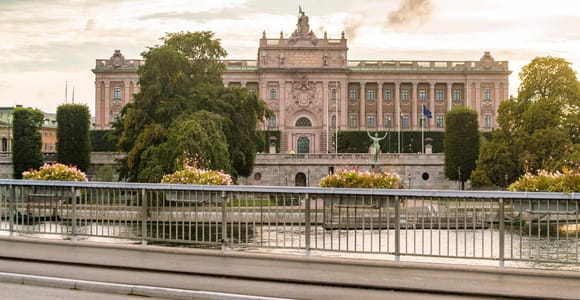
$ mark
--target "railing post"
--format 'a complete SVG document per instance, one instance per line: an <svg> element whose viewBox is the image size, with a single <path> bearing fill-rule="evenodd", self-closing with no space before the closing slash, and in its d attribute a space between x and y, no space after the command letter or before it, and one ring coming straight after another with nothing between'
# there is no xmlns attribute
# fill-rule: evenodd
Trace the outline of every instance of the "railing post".
<svg viewBox="0 0 580 300"><path fill-rule="evenodd" d="M9 201L9 209L10 213L9 218L9 235L11 238L14 234L14 228L15 218L17 213L15 204L16 198L15 188L14 185L10 185L10 188L12 201Z"/></svg>
<svg viewBox="0 0 580 300"><path fill-rule="evenodd" d="M71 196L72 208L72 216L71 235L70 239L73 241L77 241L76 233L77 235L77 208L76 204L77 201L76 196L76 192L74 187L71 187L71 191L72 197Z"/></svg>
<svg viewBox="0 0 580 300"><path fill-rule="evenodd" d="M399 196L395 196L395 260L396 262L400 262L400 201Z"/></svg>
<svg viewBox="0 0 580 300"><path fill-rule="evenodd" d="M310 240L311 238L311 205L309 197L309 194L305 194L305 247L305 254L306 256L310 256L310 252L311 244Z"/></svg>
<svg viewBox="0 0 580 300"><path fill-rule="evenodd" d="M147 244L147 215L148 207L145 188L142 188L141 193L142 217L142 221L141 219L142 225L141 236L142 240L141 242L142 246L146 246Z"/></svg>
<svg viewBox="0 0 580 300"><path fill-rule="evenodd" d="M221 238L221 248L222 252L225 252L226 250L227 243L228 239L227 230L227 200L228 194L224 191L221 192L222 203L222 207L221 226L222 235Z"/></svg>
<svg viewBox="0 0 580 300"><path fill-rule="evenodd" d="M505 225L504 218L505 214L504 209L504 200L503 198L499 198L499 267L502 268L504 267L505 255Z"/></svg>

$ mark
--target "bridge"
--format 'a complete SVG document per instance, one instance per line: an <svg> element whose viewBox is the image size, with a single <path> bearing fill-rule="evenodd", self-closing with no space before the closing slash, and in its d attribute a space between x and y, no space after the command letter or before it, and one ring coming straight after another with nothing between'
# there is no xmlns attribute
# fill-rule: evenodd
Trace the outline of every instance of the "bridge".
<svg viewBox="0 0 580 300"><path fill-rule="evenodd" d="M577 194L409 190L393 190L171 185L151 184L47 182L0 180L0 244L3 272L67 278L67 286L81 287L90 281L120 284L135 295L139 284L166 290L175 289L185 293L202 289L223 292L270 297L319 299L330 298L346 299L348 295L368 295L369 299L385 297L385 293L416 293L423 296L451 295L472 298L524 298L577 299L580 292L579 198ZM160 281L142 274L155 274L168 279ZM11 274L13 279L22 283L31 280ZM125 275L107 276L118 271Z"/></svg>

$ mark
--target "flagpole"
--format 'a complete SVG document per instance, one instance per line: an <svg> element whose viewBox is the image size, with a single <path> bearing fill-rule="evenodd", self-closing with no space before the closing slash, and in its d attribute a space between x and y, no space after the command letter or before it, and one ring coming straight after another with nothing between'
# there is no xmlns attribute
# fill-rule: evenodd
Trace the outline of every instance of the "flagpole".
<svg viewBox="0 0 580 300"><path fill-rule="evenodd" d="M422 149L421 153L423 153L425 152L424 143L424 130L425 112L425 106L423 103L422 112L421 121L421 125Z"/></svg>

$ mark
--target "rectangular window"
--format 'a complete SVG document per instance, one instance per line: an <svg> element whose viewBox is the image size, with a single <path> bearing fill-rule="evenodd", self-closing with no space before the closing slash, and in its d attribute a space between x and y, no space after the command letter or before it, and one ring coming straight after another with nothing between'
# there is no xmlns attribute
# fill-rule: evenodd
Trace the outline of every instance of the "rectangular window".
<svg viewBox="0 0 580 300"><path fill-rule="evenodd" d="M331 88L331 100L337 100L337 89L335 88Z"/></svg>
<svg viewBox="0 0 580 300"><path fill-rule="evenodd" d="M403 101L408 101L409 99L409 91L408 89L404 89L402 90L401 99Z"/></svg>
<svg viewBox="0 0 580 300"><path fill-rule="evenodd" d="M375 123L375 118L374 114L368 114L367 117L367 127L370 128L374 128L376 126Z"/></svg>
<svg viewBox="0 0 580 300"><path fill-rule="evenodd" d="M484 118L484 128L488 129L491 128L491 116L489 115L485 115Z"/></svg>
<svg viewBox="0 0 580 300"><path fill-rule="evenodd" d="M443 89L437 89L436 92L436 101L444 101L444 93Z"/></svg>
<svg viewBox="0 0 580 300"><path fill-rule="evenodd" d="M453 92L453 100L456 101L460 101L461 99L461 90L459 89L454 89Z"/></svg>
<svg viewBox="0 0 580 300"><path fill-rule="evenodd" d="M271 88L273 89L270 89L270 99L272 100L276 100L277 98L277 90L275 88Z"/></svg>
<svg viewBox="0 0 580 300"><path fill-rule="evenodd" d="M113 114L113 118L114 122L117 122L119 119L119 115L120 114L117 113Z"/></svg>
<svg viewBox="0 0 580 300"><path fill-rule="evenodd" d="M268 121L268 127L271 128L275 128L276 126L276 118L275 116L271 116Z"/></svg>
<svg viewBox="0 0 580 300"><path fill-rule="evenodd" d="M337 123L337 119L336 115L333 115L331 119L331 124L332 128L336 128Z"/></svg>
<svg viewBox="0 0 580 300"><path fill-rule="evenodd" d="M358 118L356 114L350 114L349 117L349 126L354 128L358 126Z"/></svg>
<svg viewBox="0 0 580 300"><path fill-rule="evenodd" d="M393 124L392 123L392 115L390 114L388 114L384 116L384 126L387 128L392 128Z"/></svg>
<svg viewBox="0 0 580 300"><path fill-rule="evenodd" d="M427 95L426 90L424 89L420 89L419 92L419 100L422 101L426 101Z"/></svg>
<svg viewBox="0 0 580 300"><path fill-rule="evenodd" d="M121 88L119 87L114 87L114 92L113 99L116 100L120 100L121 98Z"/></svg>
<svg viewBox="0 0 580 300"><path fill-rule="evenodd" d="M384 100L387 101L391 101L392 99L392 92L390 88L386 89L385 88L384 95Z"/></svg>
<svg viewBox="0 0 580 300"><path fill-rule="evenodd" d="M436 118L436 127L439 128L443 128L444 126L444 119L442 115L437 115Z"/></svg>
<svg viewBox="0 0 580 300"><path fill-rule="evenodd" d="M409 116L405 114L403 116L402 114L401 121L401 127L404 128L408 128L410 127L409 120Z"/></svg>
<svg viewBox="0 0 580 300"><path fill-rule="evenodd" d="M491 92L490 88L485 88L484 91L484 101L490 101L491 99Z"/></svg>
<svg viewBox="0 0 580 300"><path fill-rule="evenodd" d="M358 96L357 89L353 88L352 88L350 89L349 90L349 99L352 101L356 101L358 100Z"/></svg>
<svg viewBox="0 0 580 300"><path fill-rule="evenodd" d="M374 101L375 99L375 90L373 89L367 89L367 101Z"/></svg>

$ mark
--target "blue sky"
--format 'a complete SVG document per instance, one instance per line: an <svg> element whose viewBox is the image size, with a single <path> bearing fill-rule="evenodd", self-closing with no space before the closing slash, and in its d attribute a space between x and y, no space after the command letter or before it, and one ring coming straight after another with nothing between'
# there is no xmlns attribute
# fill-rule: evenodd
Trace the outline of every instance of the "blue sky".
<svg viewBox="0 0 580 300"><path fill-rule="evenodd" d="M140 58L140 53L159 42L159 38L167 32L208 30L215 32L232 59L256 59L258 40L264 31L271 37L278 37L281 30L287 35L294 31L299 4L309 17L311 27L319 37L326 30L330 38L338 38L344 29L349 40L349 59L462 60L479 60L484 51L490 51L496 60L508 60L513 73L510 79L510 93L516 95L519 82L517 76L521 67L537 56L560 56L572 63L575 70L580 70L580 2L573 0L538 1L534 0L496 0L478 1L456 0L369 0L365 1L325 0L278 1L262 0L176 0L154 1L120 0L0 0L0 106L25 105L52 112L65 101L65 83L68 82L68 100L70 103L74 87L76 103L86 103L94 111L94 75L91 71L95 64L95 59L109 58L115 49L120 49L126 58Z"/></svg>

